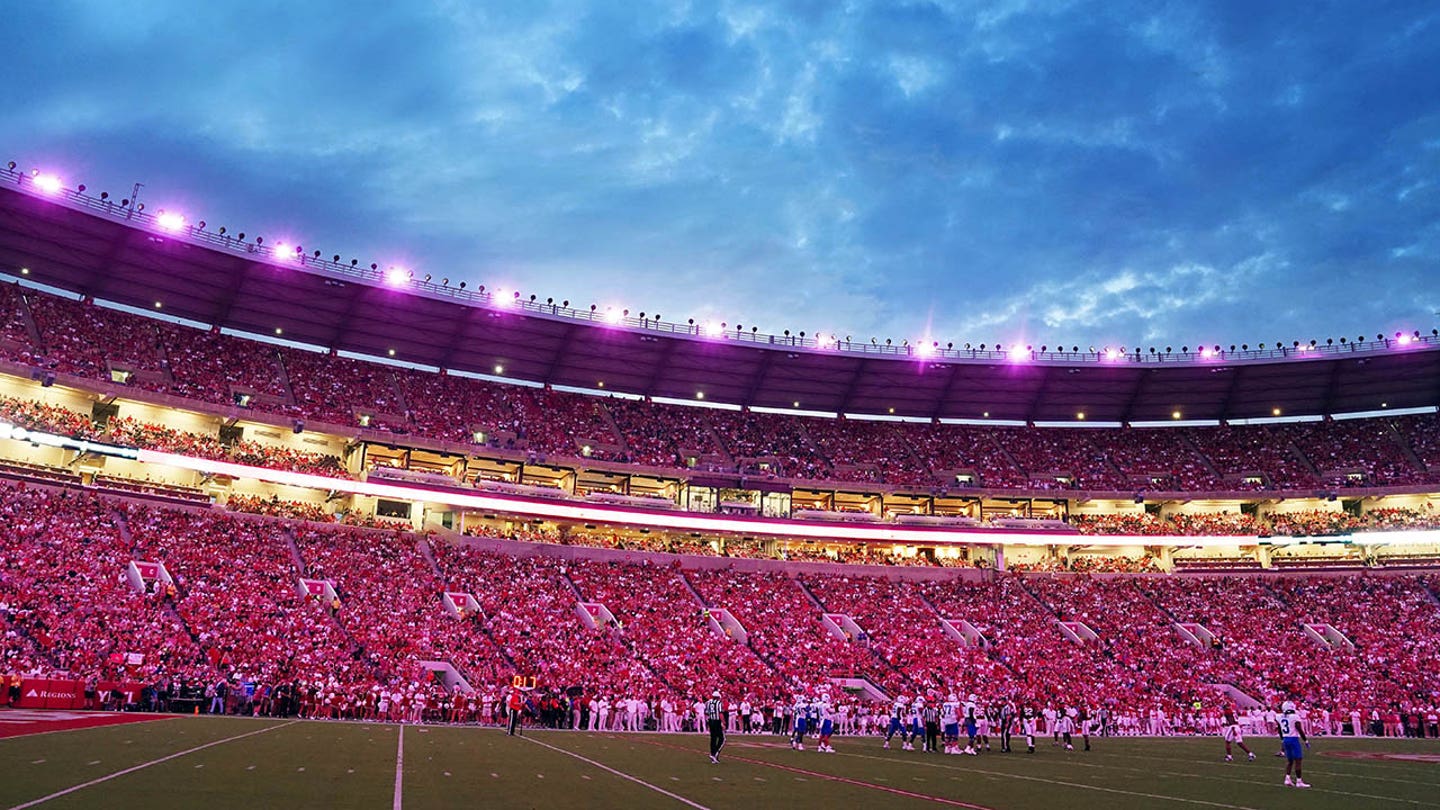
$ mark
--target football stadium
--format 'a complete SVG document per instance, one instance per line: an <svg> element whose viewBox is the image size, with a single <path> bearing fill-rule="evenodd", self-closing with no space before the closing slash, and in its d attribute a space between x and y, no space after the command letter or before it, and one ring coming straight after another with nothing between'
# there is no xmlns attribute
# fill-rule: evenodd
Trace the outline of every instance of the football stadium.
<svg viewBox="0 0 1440 810"><path fill-rule="evenodd" d="M83 184L74 167L94 161L48 151L0 165L0 515L0 807L789 807L1140 808L1440 807L1440 333L1408 311L1361 329L1371 307L1309 315L1304 280L1283 283L1287 306L1346 332L1276 339L1263 319L1242 335L1106 341L1091 331L999 318L973 341L758 327L742 302L722 316L696 290L675 290L696 318L531 293L516 271L485 277L421 263L354 258L251 226L221 226L205 204L136 183L116 194ZM1425 159L1398 172L1431 215L1394 260L1429 256L1409 299L1435 299L1434 185L1438 136L1432 110ZM725 11L733 45L777 7ZM901 89L908 98L928 88L908 62ZM981 13L986 30L1032 10ZM886 161L927 161L900 142ZM836 322L832 312L809 311L792 323ZM703 48L687 39L680 62L691 67Z"/></svg>

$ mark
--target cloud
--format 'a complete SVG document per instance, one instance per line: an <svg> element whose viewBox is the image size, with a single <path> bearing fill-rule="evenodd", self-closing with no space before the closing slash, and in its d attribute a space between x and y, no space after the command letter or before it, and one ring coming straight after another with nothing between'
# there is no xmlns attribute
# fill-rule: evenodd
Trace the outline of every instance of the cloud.
<svg viewBox="0 0 1440 810"><path fill-rule="evenodd" d="M1390 323L1433 323L1435 306L1413 293L1432 286L1440 238L1440 118L1423 77L1440 75L1440 51L1428 45L1438 17L1427 3L1325 6L1305 15L1242 3L886 2L547 2L363 4L214 2L203 16L182 3L162 0L137 7L21 4L11 28L48 33L9 44L9 93L0 120L7 160L64 168L66 176L115 192L143 179L145 196L254 233L285 234L325 250L583 303L607 301L672 317L712 316L766 328L981 342L1040 332L1073 343L1288 334L1371 332Z"/></svg>

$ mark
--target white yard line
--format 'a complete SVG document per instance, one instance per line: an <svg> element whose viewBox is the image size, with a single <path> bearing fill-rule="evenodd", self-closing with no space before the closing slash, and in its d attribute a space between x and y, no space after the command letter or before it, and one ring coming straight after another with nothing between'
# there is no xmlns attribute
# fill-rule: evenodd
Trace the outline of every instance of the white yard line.
<svg viewBox="0 0 1440 810"><path fill-rule="evenodd" d="M397 736L397 751L393 803L393 810L401 810L402 804L403 769L404 762L403 757L403 744L404 726L401 724Z"/></svg>
<svg viewBox="0 0 1440 810"><path fill-rule="evenodd" d="M528 736L520 738L543 747L566 755L634 783L673 799L695 810L709 810L709 808L626 773L615 769L571 751L545 743Z"/></svg>
<svg viewBox="0 0 1440 810"><path fill-rule="evenodd" d="M127 768L96 779L85 782L28 802L13 806L8 810L23 810L49 801L155 765L164 763L193 753L240 739L270 732L300 722L293 721L282 724L214 741Z"/></svg>

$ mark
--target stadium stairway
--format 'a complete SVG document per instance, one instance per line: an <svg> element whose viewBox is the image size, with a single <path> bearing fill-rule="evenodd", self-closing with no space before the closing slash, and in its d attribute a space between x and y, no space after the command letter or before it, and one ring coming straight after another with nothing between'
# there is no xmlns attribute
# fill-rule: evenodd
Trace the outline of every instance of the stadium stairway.
<svg viewBox="0 0 1440 810"><path fill-rule="evenodd" d="M617 615L616 619L620 626L610 628L610 632L621 644L633 659L641 665L653 677L655 681L662 684L674 694L687 694L684 690L677 689L675 685L664 677L637 643L624 632L624 618ZM568 572L560 574L561 578L567 583L578 600L583 602L592 601L582 591Z"/></svg>
<svg viewBox="0 0 1440 810"><path fill-rule="evenodd" d="M698 605L704 608L719 608L725 606L712 605L708 603L683 570L677 574L684 585L693 596ZM748 639L743 644L756 659L766 666L770 671L784 675L776 664L767 657L761 654Z"/></svg>
<svg viewBox="0 0 1440 810"><path fill-rule="evenodd" d="M892 673L896 676L909 688L913 690L919 690L918 685L910 675L882 656L875 648L874 643L867 643L863 645L867 653L879 666L882 671ZM800 576L796 576L794 581L802 590L822 614L833 613L824 604L805 581ZM938 612L935 618L938 624L939 618ZM874 684L878 690L880 684ZM855 673L856 676L864 673ZM871 681L873 685L873 679L866 679Z"/></svg>

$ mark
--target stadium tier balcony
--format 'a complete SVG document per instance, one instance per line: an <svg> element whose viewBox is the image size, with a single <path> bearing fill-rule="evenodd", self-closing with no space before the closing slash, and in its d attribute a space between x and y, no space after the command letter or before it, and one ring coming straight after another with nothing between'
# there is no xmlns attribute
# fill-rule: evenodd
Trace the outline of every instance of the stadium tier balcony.
<svg viewBox="0 0 1440 810"><path fill-rule="evenodd" d="M1440 482L1440 419L1433 415L1275 425L1086 430L894 423L680 407L501 384L452 374L444 375L273 345L184 326L8 284L0 287L0 358L78 376L111 390L115 384L202 400L227 410L238 405L276 416L570 458L582 457L680 470L692 465L807 480L878 484L922 490L971 486L999 489L1075 489L1098 491L1312 490L1319 487L1402 486ZM293 462L289 468L311 471L308 462Z"/></svg>

